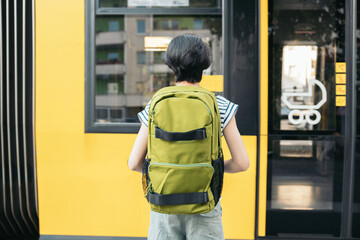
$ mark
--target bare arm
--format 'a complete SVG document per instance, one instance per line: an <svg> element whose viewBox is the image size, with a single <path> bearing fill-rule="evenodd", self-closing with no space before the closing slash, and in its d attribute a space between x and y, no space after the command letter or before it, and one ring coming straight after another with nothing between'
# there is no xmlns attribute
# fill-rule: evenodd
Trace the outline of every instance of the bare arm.
<svg viewBox="0 0 360 240"><path fill-rule="evenodd" d="M230 173L234 173L238 172L245 171L249 168L249 159L246 152L245 147L240 134L237 127L234 115L224 130L224 136L230 151L232 158L228 160L224 161L224 168L225 172Z"/></svg>
<svg viewBox="0 0 360 240"><path fill-rule="evenodd" d="M139 131L133 147L128 161L128 165L131 170L135 171L142 172L143 162L144 164L146 153L147 153L148 133L148 127L142 123L141 127Z"/></svg>

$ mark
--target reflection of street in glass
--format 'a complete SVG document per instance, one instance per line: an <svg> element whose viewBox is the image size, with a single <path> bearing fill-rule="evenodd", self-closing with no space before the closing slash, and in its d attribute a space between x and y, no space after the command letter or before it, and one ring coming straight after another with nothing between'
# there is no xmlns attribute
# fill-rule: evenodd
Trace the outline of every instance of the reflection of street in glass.
<svg viewBox="0 0 360 240"><path fill-rule="evenodd" d="M321 114L318 109L326 103L327 99L327 92L323 83L315 78L316 74L317 53L318 47L309 45L288 45L283 47L282 79L282 97L281 95L282 116L287 116L288 123L297 127L298 128L305 128L308 124L310 129L312 125L315 125L319 123L321 119ZM322 96L320 100L315 99L315 95L319 88ZM289 109L289 111L284 112L283 108ZM284 125L285 121L282 121L282 125Z"/></svg>
<svg viewBox="0 0 360 240"><path fill-rule="evenodd" d="M270 149L272 153L269 158L272 160L271 174L272 178L271 184L272 188L271 195L271 209L310 210L331 210L334 208L333 197L335 171L334 173L335 152L336 148L335 141L294 140L273 140Z"/></svg>

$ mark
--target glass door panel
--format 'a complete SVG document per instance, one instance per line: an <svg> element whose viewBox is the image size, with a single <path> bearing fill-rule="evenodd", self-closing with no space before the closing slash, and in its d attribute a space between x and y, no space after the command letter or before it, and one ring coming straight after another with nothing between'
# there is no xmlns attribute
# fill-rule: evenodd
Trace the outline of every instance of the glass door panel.
<svg viewBox="0 0 360 240"><path fill-rule="evenodd" d="M336 137L326 140L313 140L316 138L310 137L287 138L275 137L269 137L268 174L267 211L267 235L287 236L289 237L298 234L306 235L339 236L341 216L340 214L341 206L343 159L343 137Z"/></svg>
<svg viewBox="0 0 360 240"><path fill-rule="evenodd" d="M267 194L266 236L293 237L340 237L342 206L344 151L344 133L346 92L345 71L345 0L335 0L306 1L298 0L290 1L280 0L271 0L269 4L269 116Z"/></svg>
<svg viewBox="0 0 360 240"><path fill-rule="evenodd" d="M342 106L338 101L345 94L338 89L345 87L345 82L340 83L339 79L343 77L344 71L338 68L344 61L345 54L344 43L345 27L344 1L335 0L309 1L292 1L272 0L270 5L269 24L269 98L269 113L270 117L269 128L269 133L277 133L281 131L311 131L334 134L342 132L343 115Z"/></svg>

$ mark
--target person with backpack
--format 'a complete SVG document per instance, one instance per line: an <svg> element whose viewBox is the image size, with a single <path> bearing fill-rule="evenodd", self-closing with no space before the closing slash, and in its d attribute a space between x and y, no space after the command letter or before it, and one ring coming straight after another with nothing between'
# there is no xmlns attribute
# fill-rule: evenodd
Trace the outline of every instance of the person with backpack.
<svg viewBox="0 0 360 240"><path fill-rule="evenodd" d="M184 34L176 37L170 42L165 55L165 62L175 74L175 86L162 88L155 94L145 109L138 114L141 125L127 164L131 170L143 173L143 182L144 194L151 206L150 223L148 239L192 239L196 240L207 239L224 239L220 201L223 182L223 172L234 173L245 171L249 168L249 160L240 134L236 124L235 116L238 106L221 96L217 96L199 86L202 76L202 72L210 66L211 62L210 48L199 36L192 34ZM230 151L232 158L224 161L222 152L221 139L223 134Z"/></svg>

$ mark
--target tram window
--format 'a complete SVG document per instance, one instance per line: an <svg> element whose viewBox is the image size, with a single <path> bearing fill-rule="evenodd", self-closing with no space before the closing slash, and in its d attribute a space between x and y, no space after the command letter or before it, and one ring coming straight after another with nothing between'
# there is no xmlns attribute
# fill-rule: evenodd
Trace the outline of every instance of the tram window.
<svg viewBox="0 0 360 240"><path fill-rule="evenodd" d="M343 1L332 0L328 1L296 1L288 2L280 0L275 0L270 4L269 31L269 98L269 131L274 133L279 130L292 131L321 131L342 132L344 117L343 105L336 103L336 63L344 62L345 52L344 46L345 34L344 22L345 17Z"/></svg>
<svg viewBox="0 0 360 240"><path fill-rule="evenodd" d="M151 0L139 0L135 1L121 0L99 0L99 6L102 8L115 8L130 7L134 8L139 7L218 7L220 1L216 0L177 0L175 1L171 0L167 1Z"/></svg>
<svg viewBox="0 0 360 240"><path fill-rule="evenodd" d="M221 16L184 16L176 15L170 16L142 15L108 16L100 15L96 17L95 54L96 63L95 72L96 78L95 91L95 109L101 108L114 109L124 109L119 116L111 110L106 118L100 112L95 115L95 123L139 123L136 113L143 109L156 91L163 87L174 85L174 75L164 62L164 54L168 44L173 37L185 32L198 34L211 46L219 46L212 49L213 62L209 69L205 70L203 75L222 75L222 41ZM115 3L116 1L100 1L104 3ZM140 32L144 34L139 35L139 21L141 21ZM117 1L120 6L122 1Z"/></svg>

